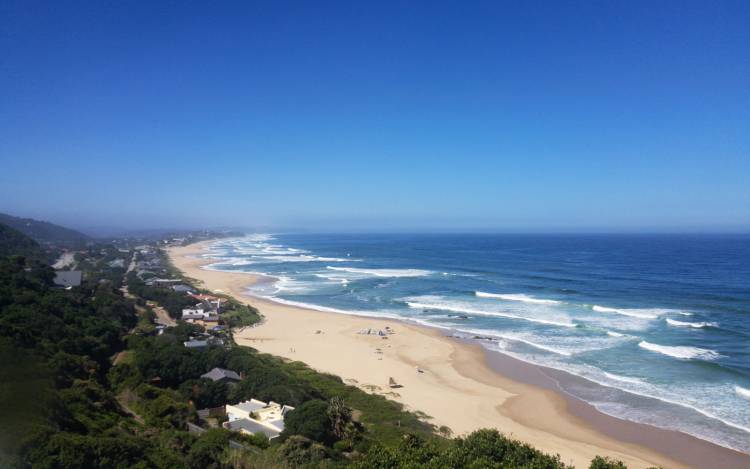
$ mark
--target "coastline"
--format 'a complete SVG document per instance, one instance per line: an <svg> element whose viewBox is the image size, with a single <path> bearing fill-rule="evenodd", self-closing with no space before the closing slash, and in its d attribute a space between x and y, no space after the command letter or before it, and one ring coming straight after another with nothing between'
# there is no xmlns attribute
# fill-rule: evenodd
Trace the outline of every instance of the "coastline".
<svg viewBox="0 0 750 469"><path fill-rule="evenodd" d="M492 427L550 453L559 453L564 461L585 468L595 455L610 456L624 461L631 469L658 465L666 467L747 467L750 463L750 455L740 453L682 433L618 419L602 413L586 403L557 391L554 378L544 369L486 349L477 343L448 337L440 330L395 319L373 318L307 309L256 298L245 294L248 285L263 279L260 275L201 269L211 260L191 257L203 252L205 246L213 241L168 249L174 265L186 275L199 281L209 290L222 292L258 308L266 319L261 325L235 333L236 343L252 347L262 352L304 362L316 370L338 375L346 382L401 402L410 410L424 412L436 426L446 425L458 436L483 427ZM383 329L386 325L397 331L386 340L376 336L356 334L360 329L369 328ZM386 384L390 376L404 387L391 390Z"/></svg>

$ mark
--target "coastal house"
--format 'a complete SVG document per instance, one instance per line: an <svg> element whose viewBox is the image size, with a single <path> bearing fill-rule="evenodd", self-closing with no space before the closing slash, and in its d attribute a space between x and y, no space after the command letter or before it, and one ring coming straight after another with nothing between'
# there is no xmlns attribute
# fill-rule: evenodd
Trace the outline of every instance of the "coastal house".
<svg viewBox="0 0 750 469"><path fill-rule="evenodd" d="M177 292L184 293L190 292L194 289L193 288L187 285L181 284L177 284L179 285L174 285L173 284L172 289Z"/></svg>
<svg viewBox="0 0 750 469"><path fill-rule="evenodd" d="M225 422L222 426L231 431L235 431L250 435L261 433L265 435L270 440L278 437L283 430L272 426L261 423L253 419L242 419L238 420Z"/></svg>
<svg viewBox="0 0 750 469"><path fill-rule="evenodd" d="M204 328L209 327L216 325L218 325L219 319L219 317L215 315L211 316L209 316L193 321L195 324L203 326Z"/></svg>
<svg viewBox="0 0 750 469"><path fill-rule="evenodd" d="M195 307L200 307L218 312L220 312L221 308L221 304L224 300L221 298L210 295L202 294L197 294L188 292L189 295L201 302Z"/></svg>
<svg viewBox="0 0 750 469"><path fill-rule="evenodd" d="M223 424L223 427L230 430L250 434L263 433L270 439L277 438L284 428L284 418L294 407L279 404L272 401L267 403L259 400L252 399L233 405L226 405L225 408L228 421Z"/></svg>
<svg viewBox="0 0 750 469"><path fill-rule="evenodd" d="M208 372L201 375L201 378L209 379L215 382L222 381L230 382L231 381L238 381L242 378L234 371L216 367Z"/></svg>
<svg viewBox="0 0 750 469"><path fill-rule="evenodd" d="M181 320L198 319L202 319L211 312L208 313L202 309L187 308L182 310L182 315Z"/></svg>
<svg viewBox="0 0 750 469"><path fill-rule="evenodd" d="M197 308L195 309L190 308L182 310L182 315L181 319L187 322L199 324L204 326L217 324L219 320L219 316L215 312Z"/></svg>
<svg viewBox="0 0 750 469"><path fill-rule="evenodd" d="M206 340L197 340L193 339L184 342L184 346L187 348L204 348L208 346L209 342Z"/></svg>
<svg viewBox="0 0 750 469"><path fill-rule="evenodd" d="M76 287L81 285L82 277L82 271L57 271L55 277L53 281L55 285L63 287Z"/></svg>
<svg viewBox="0 0 750 469"><path fill-rule="evenodd" d="M180 279L175 279L155 278L147 280L146 284L150 286L161 287L165 287L181 283L183 281Z"/></svg>

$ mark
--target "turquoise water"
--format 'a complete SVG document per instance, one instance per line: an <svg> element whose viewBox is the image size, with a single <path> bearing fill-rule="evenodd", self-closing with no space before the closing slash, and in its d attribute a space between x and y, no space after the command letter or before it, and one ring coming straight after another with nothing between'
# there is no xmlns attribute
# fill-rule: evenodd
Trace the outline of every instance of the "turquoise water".
<svg viewBox="0 0 750 469"><path fill-rule="evenodd" d="M737 450L750 451L750 236L665 236L377 235L257 235L215 242L208 255L218 259L211 269L265 273L279 280L257 286L250 293L277 301L335 312L395 317L446 329L465 337L483 336L482 345L525 361L558 369L584 378L603 386L582 386L576 379L563 390L614 416L682 431Z"/></svg>

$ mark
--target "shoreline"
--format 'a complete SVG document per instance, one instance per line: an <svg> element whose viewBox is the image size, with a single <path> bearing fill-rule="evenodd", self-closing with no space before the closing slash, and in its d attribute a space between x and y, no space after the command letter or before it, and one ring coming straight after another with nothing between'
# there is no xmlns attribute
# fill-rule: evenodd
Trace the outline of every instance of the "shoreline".
<svg viewBox="0 0 750 469"><path fill-rule="evenodd" d="M198 280L206 289L230 295L259 309L265 318L260 325L237 332L234 337L238 344L252 347L262 352L304 362L314 369L340 376L344 381L370 392L376 392L401 403L409 410L423 412L431 416L430 423L449 426L456 436L481 428L494 428L547 452L560 454L564 462L587 468L594 455L611 456L634 468L658 465L666 467L749 467L750 456L677 431L662 429L609 416L583 401L559 391L554 370L527 363L488 349L473 341L450 337L442 330L402 320L328 312L275 302L245 294L247 287L258 281L273 281L273 277L256 274L210 270L203 268L211 259L193 257L202 253L212 240L167 250L172 263L187 276ZM385 341L376 336L356 334L360 329L372 327L383 329L387 324L397 331ZM388 390L387 379L392 376L403 388Z"/></svg>

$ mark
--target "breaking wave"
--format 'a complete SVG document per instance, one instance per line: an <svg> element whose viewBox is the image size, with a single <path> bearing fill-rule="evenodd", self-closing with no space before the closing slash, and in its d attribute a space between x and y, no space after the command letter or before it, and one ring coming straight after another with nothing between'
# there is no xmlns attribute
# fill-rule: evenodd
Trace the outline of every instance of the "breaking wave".
<svg viewBox="0 0 750 469"><path fill-rule="evenodd" d="M561 302L556 300L542 299L535 298L528 296L524 294L502 294L490 293L479 291L475 291L475 295L478 297L489 298L495 298L510 301L517 301L526 303L537 304L560 304Z"/></svg>
<svg viewBox="0 0 750 469"><path fill-rule="evenodd" d="M646 341L642 341L637 345L641 348L675 358L682 359L692 359L713 360L719 358L721 355L717 352L712 350L689 346L668 346L655 344Z"/></svg>
<svg viewBox="0 0 750 469"><path fill-rule="evenodd" d="M427 270L415 269L368 269L362 268L340 267L327 266L326 268L330 270L375 276L376 277L420 277L429 275L433 272Z"/></svg>
<svg viewBox="0 0 750 469"><path fill-rule="evenodd" d="M638 378L623 376L603 371L604 376L612 380L629 383L636 384L642 384L645 382Z"/></svg>
<svg viewBox="0 0 750 469"><path fill-rule="evenodd" d="M750 389L748 389L736 385L734 388L736 394L744 399L750 400Z"/></svg>
<svg viewBox="0 0 750 469"><path fill-rule="evenodd" d="M443 303L429 303L414 301L405 301L410 308L417 309L436 309L453 312L484 316L501 317L512 319L528 321L543 324L564 327L576 327L575 323L557 321L537 318L525 317L509 313L497 311L486 311Z"/></svg>
<svg viewBox="0 0 750 469"><path fill-rule="evenodd" d="M711 327L716 327L719 325L714 322L689 322L674 320L667 317L666 323L673 326L682 327L700 328Z"/></svg>
<svg viewBox="0 0 750 469"><path fill-rule="evenodd" d="M627 309L606 307L595 305L591 308L596 312L613 313L643 319L657 319L660 314L664 314L667 310L651 309Z"/></svg>

